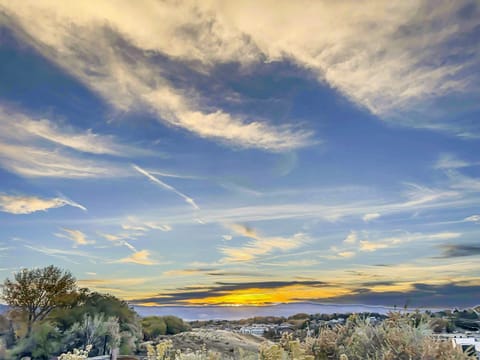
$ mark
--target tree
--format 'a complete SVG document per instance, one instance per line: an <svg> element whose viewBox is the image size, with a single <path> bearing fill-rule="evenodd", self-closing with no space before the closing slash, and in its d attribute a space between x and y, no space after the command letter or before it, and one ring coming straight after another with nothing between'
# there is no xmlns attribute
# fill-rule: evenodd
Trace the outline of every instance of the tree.
<svg viewBox="0 0 480 360"><path fill-rule="evenodd" d="M160 335L174 335L189 330L190 326L181 319L177 317L173 316L150 316L142 319L142 328L145 340L153 340Z"/></svg>
<svg viewBox="0 0 480 360"><path fill-rule="evenodd" d="M142 328L145 340L155 340L158 336L166 334L167 330L167 326L163 318L159 316L150 316L142 319Z"/></svg>
<svg viewBox="0 0 480 360"><path fill-rule="evenodd" d="M57 325L61 331L66 332L71 330L75 323L83 323L86 315L93 319L97 314L102 314L107 318L114 317L118 320L120 335L120 346L121 352L127 354L135 351L138 341L141 340L142 335L140 319L137 313L125 302L111 295L91 292L87 289L80 289L76 296L72 296L72 300L68 307L57 308L51 312L49 319ZM109 337L109 341L114 339Z"/></svg>
<svg viewBox="0 0 480 360"><path fill-rule="evenodd" d="M167 331L166 329L168 335L174 335L182 332L187 331L190 329L189 325L182 320L182 319L175 316L168 315L170 316L164 316L163 318L165 322L167 329Z"/></svg>
<svg viewBox="0 0 480 360"><path fill-rule="evenodd" d="M44 268L30 269L23 269L19 272L14 274L14 280L6 279L3 285L3 298L12 308L17 309L25 314L27 321L27 337L31 335L32 326L35 322L43 320L53 309L64 306L67 304L71 296L76 290L76 281L70 272L62 270L52 265Z"/></svg>

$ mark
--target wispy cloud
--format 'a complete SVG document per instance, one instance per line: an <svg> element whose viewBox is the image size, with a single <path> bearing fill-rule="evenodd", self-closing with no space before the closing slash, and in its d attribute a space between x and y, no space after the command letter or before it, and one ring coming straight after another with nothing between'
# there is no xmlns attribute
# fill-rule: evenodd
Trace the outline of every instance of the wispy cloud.
<svg viewBox="0 0 480 360"><path fill-rule="evenodd" d="M231 224L227 226L233 231L240 236L252 239L244 245L240 247L226 246L220 247L220 252L226 257L222 260L225 262L234 262L251 261L263 255L265 255L274 251L285 251L294 249L299 247L306 243L309 239L307 235L303 233L297 233L288 238L284 237L265 237L258 234L257 231L247 226L240 224Z"/></svg>
<svg viewBox="0 0 480 360"><path fill-rule="evenodd" d="M123 176L127 175L125 171L104 161L85 159L64 152L59 150L52 150L28 146L18 145L9 145L0 143L0 164L9 171L27 177L49 177L78 179Z"/></svg>
<svg viewBox="0 0 480 360"><path fill-rule="evenodd" d="M377 219L382 215L378 213L369 213L367 214L366 214L362 217L363 221L368 222Z"/></svg>
<svg viewBox="0 0 480 360"><path fill-rule="evenodd" d="M224 223L231 223L302 218L311 218L322 219L329 222L334 222L344 218L353 217L361 217L367 213L380 212L382 216L394 214L410 214L414 211L440 209L446 209L452 206L467 206L476 204L479 196L465 196L461 191L449 188L436 189L424 186L409 184L407 190L400 199L396 194L390 196L390 201L385 201L386 195L382 198L370 198L363 200L326 203L300 202L269 203L265 201L257 205L234 207L221 207L202 210L202 223L209 223L215 222ZM191 221L191 217L180 214L176 216L165 216L165 221L172 223Z"/></svg>
<svg viewBox="0 0 480 360"><path fill-rule="evenodd" d="M472 164L468 162L458 158L452 154L449 154L445 153L440 156L438 160L434 166L435 167L433 168L446 170L447 169L455 169L467 167L471 166Z"/></svg>
<svg viewBox="0 0 480 360"><path fill-rule="evenodd" d="M150 12L149 7L139 6L132 8L127 3L123 4L125 12L134 11L143 19L141 26L150 28L142 34L155 33L160 37L171 38L182 55L171 53L172 48L163 46L157 41L148 45L143 38L137 38L138 32L135 27L126 26L123 17L118 15L118 11L107 2L102 4L103 14L101 18L88 6L79 5L73 8L55 5L33 3L27 6L8 8L4 11L12 17L12 22L21 27L19 34L26 33L25 41L29 42L47 57L55 62L103 97L118 110L122 111L146 108L160 120L171 126L187 130L199 136L238 146L259 148L275 151L300 147L310 143L312 133L293 124L273 125L262 119L252 119L246 116L228 113L221 109L205 105L201 95L191 85L188 90L173 87L164 73L173 69L163 69L162 64L145 55L145 51L152 50L182 60L183 55L188 55L184 48L187 43L191 45L202 42L199 38L187 40L187 33L180 39L174 40L178 31L184 32L168 19L174 18L183 23L182 27L188 25L176 15L182 11L188 11L182 15L196 23L200 19L193 15L194 8L187 4L173 7L166 3L150 4L157 9L154 13L167 15L148 22ZM230 40L218 38L217 45L204 43L194 51L198 54L221 44L228 44ZM229 52L223 45L214 52L223 56ZM82 30L82 38L71 32L72 26ZM117 38L123 38L122 42L129 45L124 47L115 46ZM158 19L163 19L164 27L158 27ZM202 28L207 24L203 21L211 22L202 16ZM107 31L104 24L112 24L111 30ZM193 71L202 70L193 65ZM63 36L56 36L60 30ZM203 40L210 36L202 36Z"/></svg>
<svg viewBox="0 0 480 360"><path fill-rule="evenodd" d="M25 35L24 39L102 96L119 110L147 107L163 122L192 132L200 136L238 145L276 150L298 147L310 142L311 133L289 125L275 126L264 121L227 113L223 110L204 104L199 90L174 88L163 73L169 70L154 62L147 53L154 52L176 60L193 71L207 73L218 64L237 63L247 67L260 62L288 61L314 74L320 82L326 82L354 102L376 114L398 124L453 132L462 137L479 131L475 124L457 120L453 123L437 115L441 110L429 111L440 98L452 94L475 98L479 92L475 68L479 65L478 50L468 40L467 34L473 34L478 25L479 8L471 6L468 18L464 13L469 1L441 2L434 7L428 1L402 2L381 6L374 2L366 4L355 1L330 2L286 1L274 2L267 0L232 2L186 2L171 4L167 2L148 2L141 5L124 2L119 5L104 1L100 2L101 12L84 2L73 5L33 2L5 6L5 12ZM299 30L298 18L306 25ZM113 44L128 43L123 49ZM137 14L133 19L125 14Z"/></svg>
<svg viewBox="0 0 480 360"><path fill-rule="evenodd" d="M132 146L121 144L112 136L96 134L91 129L84 131L70 127L61 127L48 119L42 118L36 119L19 112L6 109L0 105L0 124L2 127L2 132L1 137L5 140L24 142L39 142L44 141L81 152L96 154L103 154L127 157L140 154L148 154L148 152Z"/></svg>
<svg viewBox="0 0 480 360"><path fill-rule="evenodd" d="M114 141L112 137L95 134L91 132L82 133L76 132L72 129L67 132L61 130L48 120L34 120L22 113L5 110L0 104L0 124L2 128L0 135L0 165L7 170L25 177L89 178L94 177L106 177L125 176L129 175L124 169L106 160L99 159L90 155L112 154L126 156L135 152L128 146L120 145Z"/></svg>
<svg viewBox="0 0 480 360"><path fill-rule="evenodd" d="M408 207L410 208L419 206L425 204L438 202L444 200L457 198L461 197L461 193L455 190L449 189L437 189L422 185L411 183L404 183L409 189L404 193L409 199L405 202L397 206L404 207Z"/></svg>
<svg viewBox="0 0 480 360"><path fill-rule="evenodd" d="M426 307L449 308L458 307L467 308L476 306L476 300L480 294L480 286L476 283L448 282L432 283L420 282L397 286L393 283L388 281L383 284L379 283L380 290L371 287L375 286L375 282L369 282L360 288L354 289L348 294L341 296L335 296L329 299L319 298L309 300L336 303L343 303L372 305L385 304L389 306L394 306L394 304L402 304L412 309ZM458 294L463 294L459 298Z"/></svg>
<svg viewBox="0 0 480 360"><path fill-rule="evenodd" d="M182 179L200 180L204 180L208 178L194 175L187 175L176 173L163 171L155 170L150 170L149 173L153 175L157 175L161 177L166 177Z"/></svg>
<svg viewBox="0 0 480 360"><path fill-rule="evenodd" d="M469 222L480 223L480 215L473 215L469 216L464 219L463 218L463 222Z"/></svg>
<svg viewBox="0 0 480 360"><path fill-rule="evenodd" d="M98 261L104 261L104 259L84 251L76 250L68 250L48 247L42 246L30 245L26 244L24 247L33 251L41 253L45 255L55 257L67 262L75 264L79 264L81 263L73 259L77 257L83 258L92 263L96 263Z"/></svg>
<svg viewBox="0 0 480 360"><path fill-rule="evenodd" d="M151 259L150 256L151 256L150 251L146 250L142 250L136 252L131 255L121 259L115 261L113 262L120 263L132 263L142 265L154 265L158 264L158 262Z"/></svg>
<svg viewBox="0 0 480 360"><path fill-rule="evenodd" d="M144 175L151 180L151 181L165 189L170 191L176 194L181 197L190 205L195 209L198 210L199 208L198 206L193 199L179 191L175 188L172 186L167 184L151 174L147 171L135 165L132 165L135 170Z"/></svg>
<svg viewBox="0 0 480 360"><path fill-rule="evenodd" d="M134 252L137 252L137 249L128 241L126 240L130 239L134 239L133 235L132 235L128 233L112 234L100 233L100 237L101 236L107 240L112 242L118 245L122 245L125 246Z"/></svg>
<svg viewBox="0 0 480 360"><path fill-rule="evenodd" d="M453 126L446 120L431 117L427 110L429 102L449 94L461 94L468 97L470 91L478 95L478 89L471 75L478 64L478 53L465 44L465 34L473 33L478 24L478 8L472 7L472 17L461 16L462 10L470 4L467 0L454 3L442 2L433 9L428 1L390 4L392 6L380 6L376 3L365 4L354 1L340 2L318 2L314 4L305 1L273 3L269 1L255 2L255 7L249 1L221 6L216 3L207 8L225 20L221 23L229 30L246 35L259 47L249 52L257 56L264 56L273 61L288 59L315 73L320 81L326 81L356 103L383 117L400 124L455 132L459 135L467 133L469 128L478 132L478 128L467 122ZM415 110L415 105L422 116L412 116L412 121L401 113ZM307 25L301 31L298 27L298 19ZM443 58L444 62L431 62L435 58ZM416 31L404 31L413 27ZM252 61L247 57L244 63ZM357 34L369 34L362 37ZM238 39L238 47L242 44Z"/></svg>
<svg viewBox="0 0 480 360"><path fill-rule="evenodd" d="M359 240L359 250L365 252L373 252L382 249L397 247L407 243L418 241L427 241L446 240L458 238L463 234L456 232L442 232L438 233L405 233L397 236L387 237L380 240L370 241L372 240Z"/></svg>
<svg viewBox="0 0 480 360"><path fill-rule="evenodd" d="M79 286L88 288L99 292L111 294L123 299L127 300L134 296L135 298L139 296L147 296L151 294L151 290L147 290L155 285L155 280L158 280L158 276L154 277L144 277L140 276L136 277L116 277L113 273L105 277L99 274L94 278L86 278L88 279L81 278L77 280Z"/></svg>
<svg viewBox="0 0 480 360"><path fill-rule="evenodd" d="M172 230L171 226L167 224L159 222L142 220L134 216L128 216L125 220L121 220L121 227L122 231L114 233L97 232L99 235L109 241L117 245L125 246L134 252L138 251L134 245L129 240L137 240L138 238L146 236L149 231L159 230L163 232L168 232Z"/></svg>
<svg viewBox="0 0 480 360"><path fill-rule="evenodd" d="M355 256L357 254L353 251L342 251L338 253L337 252L337 256L341 258L351 258Z"/></svg>
<svg viewBox="0 0 480 360"><path fill-rule="evenodd" d="M95 243L95 240L93 240L87 239L87 237L82 231L64 228L62 229L63 233L55 233L55 236L73 241L74 245L73 244L74 247L93 244Z"/></svg>
<svg viewBox="0 0 480 360"><path fill-rule="evenodd" d="M344 240L343 242L350 245L355 244L357 242L358 238L357 232L353 231L350 231L350 232Z"/></svg>
<svg viewBox="0 0 480 360"><path fill-rule="evenodd" d="M50 209L66 206L72 206L86 211L87 209L83 206L71 200L64 198L55 198L45 199L34 196L20 195L9 195L0 193L0 211L16 214L28 214L40 211L46 211Z"/></svg>
<svg viewBox="0 0 480 360"><path fill-rule="evenodd" d="M298 268L310 268L313 266L318 265L321 263L319 260L309 259L300 259L296 260L292 260L274 261L263 261L258 263L263 266L282 268L282 267L289 268L293 267ZM265 276L265 274L262 275Z"/></svg>
<svg viewBox="0 0 480 360"><path fill-rule="evenodd" d="M347 239L350 240L349 242L343 241L344 247L332 246L330 247L330 251L333 255L320 255L320 257L331 260L348 259L357 256L355 249L351 246L357 242L357 236L355 232L351 232Z"/></svg>
<svg viewBox="0 0 480 360"><path fill-rule="evenodd" d="M158 230L160 230L164 232L168 232L172 230L172 228L170 225L166 224L159 223L148 221L144 223L149 229Z"/></svg>
<svg viewBox="0 0 480 360"><path fill-rule="evenodd" d="M470 176L463 174L458 171L452 169L447 172L447 176L449 177L451 184L450 183L451 188L457 191L465 192L470 193L476 193L480 192L480 179Z"/></svg>
<svg viewBox="0 0 480 360"><path fill-rule="evenodd" d="M185 276L200 275L204 275L207 273L219 271L217 269L213 268L191 268L189 269L182 269L170 270L163 273L163 275L168 276Z"/></svg>

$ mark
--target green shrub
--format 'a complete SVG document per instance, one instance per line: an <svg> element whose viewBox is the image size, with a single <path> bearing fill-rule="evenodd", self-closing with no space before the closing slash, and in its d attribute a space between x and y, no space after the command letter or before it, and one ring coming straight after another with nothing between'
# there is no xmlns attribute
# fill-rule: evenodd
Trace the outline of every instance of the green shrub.
<svg viewBox="0 0 480 360"><path fill-rule="evenodd" d="M20 358L24 356L30 356L35 359L49 359L60 352L61 348L61 334L58 329L48 322L41 323L37 323L33 326L31 336L21 339L15 347L9 351L9 358Z"/></svg>
<svg viewBox="0 0 480 360"><path fill-rule="evenodd" d="M145 340L155 340L158 336L163 335L172 335L189 330L190 326L181 319L177 317L173 316L150 316L142 319L142 325L144 337Z"/></svg>
<svg viewBox="0 0 480 360"><path fill-rule="evenodd" d="M143 318L141 323L144 337L144 340L152 340L156 339L159 335L166 335L167 331L167 326L163 318L159 316L152 316Z"/></svg>

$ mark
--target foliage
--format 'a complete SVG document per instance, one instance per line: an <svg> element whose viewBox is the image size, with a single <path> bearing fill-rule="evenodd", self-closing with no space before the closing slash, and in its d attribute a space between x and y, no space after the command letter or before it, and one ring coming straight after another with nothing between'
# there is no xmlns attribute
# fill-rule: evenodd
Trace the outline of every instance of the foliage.
<svg viewBox="0 0 480 360"><path fill-rule="evenodd" d="M187 324L181 319L175 316L163 316L164 320L167 327L167 332L166 330L167 335L172 335L189 330L190 328L188 324Z"/></svg>
<svg viewBox="0 0 480 360"><path fill-rule="evenodd" d="M155 340L161 335L170 335L189 330L189 325L176 316L146 317L141 321L133 309L125 302L111 296L76 288L75 280L72 275L53 266L41 269L23 270L15 275L13 280L6 279L3 286L3 297L11 307L8 317L0 316L0 359L30 356L35 359L49 359L62 351L73 350L59 356L59 360L78 360L108 352L116 348L123 354L132 354L136 350L137 340L142 337L142 324L144 339ZM278 343L266 342L260 346L259 354L247 353L238 348L231 354L240 359L287 360L319 360L330 359L353 360L367 359L372 360L395 360L399 359L420 360L446 359L455 360L474 359L452 347L450 342L442 341L431 336L432 332L441 332L460 321L469 326L478 318L477 312L464 310L441 315L415 313L409 314L393 312L381 323L370 323L367 318L356 315L350 316L344 324L333 328L326 326L320 328L318 338L307 337L304 342L284 334ZM148 360L220 360L220 354L208 350L204 347L196 351L185 349L174 351L171 340L166 340L154 345L147 345ZM287 321L301 328L314 319L328 319L332 316L297 314L288 319L271 317L262 318L265 322L276 323ZM20 339L14 347L16 336L27 326L27 336Z"/></svg>
<svg viewBox="0 0 480 360"><path fill-rule="evenodd" d="M174 316L150 316L142 319L142 327L145 340L155 340L158 336L163 335L172 335L189 330L190 329L189 325L179 318Z"/></svg>
<svg viewBox="0 0 480 360"><path fill-rule="evenodd" d="M293 315L288 318L290 321L290 319L295 320L308 319L306 320L310 319L310 315L305 313L298 313L294 315Z"/></svg>
<svg viewBox="0 0 480 360"><path fill-rule="evenodd" d="M118 319L114 317L107 317L102 313L91 315L85 314L81 322L78 322L72 325L70 329L66 331L65 335L68 348L76 347L77 348L90 347L92 355L102 355L106 350L110 350L119 346L120 342L120 335Z"/></svg>
<svg viewBox="0 0 480 360"><path fill-rule="evenodd" d="M9 320L4 316L0 314L0 336L4 335L8 332L9 326Z"/></svg>
<svg viewBox="0 0 480 360"><path fill-rule="evenodd" d="M2 315L0 315L0 341L2 345L6 348L12 347L15 343L16 341L16 337L12 321L6 317Z"/></svg>
<svg viewBox="0 0 480 360"><path fill-rule="evenodd" d="M59 352L61 347L61 334L55 326L48 322L37 323L33 326L33 330L31 336L21 339L18 343L9 353L11 358L20 358L23 356L30 356L36 359L50 359L51 355Z"/></svg>
<svg viewBox="0 0 480 360"><path fill-rule="evenodd" d="M265 343L261 345L260 350L260 354L259 359L262 360L282 360L284 357L284 351L280 344L268 345L270 344Z"/></svg>
<svg viewBox="0 0 480 360"><path fill-rule="evenodd" d="M87 346L85 350L74 349L72 352L65 353L60 355L57 360L83 360L87 358L89 353L91 349L91 346Z"/></svg>
<svg viewBox="0 0 480 360"><path fill-rule="evenodd" d="M359 360L367 359L376 360L395 360L399 359L422 360L447 359L452 360L475 359L453 347L450 342L442 341L432 337L427 317L417 314L408 314L392 313L387 320L378 325L372 324L368 321L357 316L351 316L345 325L337 326L333 329L328 327L322 328L317 338L307 338L303 343L293 339L289 336L284 336L278 345L263 344L260 350L260 358L267 360L284 360L288 359L303 360L309 359L316 360L332 359Z"/></svg>
<svg viewBox="0 0 480 360"><path fill-rule="evenodd" d="M92 354L99 354L114 348L119 348L122 354L130 354L136 351L138 341L143 337L139 315L125 302L113 296L90 291L86 289L77 289L76 282L71 274L54 266L39 269L23 270L15 274L13 280L6 279L3 286L3 298L10 306L9 319L0 316L0 335L7 348L11 348L19 334L26 335L10 352L12 357L18 357L26 355L38 358L49 358L62 350L66 351L75 348L84 349L88 344L92 345ZM180 320L179 326L174 319L169 322L173 330L184 323Z"/></svg>
<svg viewBox="0 0 480 360"><path fill-rule="evenodd" d="M173 344L171 340L166 340L159 343L155 346L151 344L147 344L147 359L150 360L161 360L170 359L174 353L172 349Z"/></svg>
<svg viewBox="0 0 480 360"><path fill-rule="evenodd" d="M182 351L177 349L175 352L173 349L173 344L171 340L166 340L159 342L155 347L151 344L147 344L147 360L221 360L220 354L210 351L206 349L205 345L203 345L202 349L195 351Z"/></svg>
<svg viewBox="0 0 480 360"><path fill-rule="evenodd" d="M175 357L174 360L220 360L221 358L220 354L216 353L217 352L208 351L204 348L200 350L193 352L182 352L178 351L175 353Z"/></svg>
<svg viewBox="0 0 480 360"><path fill-rule="evenodd" d="M312 354L308 354L309 350L308 342L303 343L298 340L294 340L291 334L283 334L281 339L278 344L271 345L267 343L263 343L260 348L260 359L269 360L281 360L285 359L306 360L314 360L314 356Z"/></svg>
<svg viewBox="0 0 480 360"><path fill-rule="evenodd" d="M160 335L165 335L167 332L167 326L163 317L157 316L150 316L142 319L141 323L144 337L145 340L154 340Z"/></svg>
<svg viewBox="0 0 480 360"><path fill-rule="evenodd" d="M134 310L130 309L127 303L109 294L102 294L95 292L91 292L86 289L81 289L81 291L77 293L71 308L58 309L52 312L51 317L58 324L60 329L65 330L71 327L73 324L82 320L85 314L103 313L107 316L113 316L117 317L121 325L125 324L132 323L138 320L138 317Z"/></svg>
<svg viewBox="0 0 480 360"><path fill-rule="evenodd" d="M37 321L43 320L53 309L65 305L70 299L70 294L76 290L76 282L74 277L68 272L51 265L51 266L29 270L24 268L19 272L15 273L13 281L7 278L3 285L3 298L12 308L17 309L26 314L27 326L27 336L31 334L32 325Z"/></svg>
<svg viewBox="0 0 480 360"><path fill-rule="evenodd" d="M7 346L5 341L1 338L0 339L0 359L5 359L7 355Z"/></svg>
<svg viewBox="0 0 480 360"><path fill-rule="evenodd" d="M50 318L57 323L60 329L64 331L69 331L73 325L83 322L86 316L92 318L96 315L103 314L105 318L114 317L118 320L120 340L119 345L122 354L130 354L136 350L138 341L142 336L141 324L138 316L134 310L129 307L127 303L111 295L94 292L90 292L86 289L82 289L77 295L74 301L75 305L69 308L56 309L51 315Z"/></svg>

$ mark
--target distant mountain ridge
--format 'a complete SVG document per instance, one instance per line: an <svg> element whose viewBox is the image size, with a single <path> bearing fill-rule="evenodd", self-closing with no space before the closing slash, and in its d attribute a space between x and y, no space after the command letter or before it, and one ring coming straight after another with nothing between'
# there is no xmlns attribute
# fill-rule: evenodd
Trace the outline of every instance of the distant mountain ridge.
<svg viewBox="0 0 480 360"><path fill-rule="evenodd" d="M367 312L385 314L395 309L392 307L371 305L353 304L328 304L309 302L303 302L301 303L283 303L274 305L260 306L250 306L246 305L236 306L220 306L216 305L196 306L144 306L134 305L135 311L141 316L158 316L173 315L181 318L187 321L202 320L237 320L259 316L282 316L286 317L301 313L313 314L320 313L324 314L343 313L360 313Z"/></svg>

